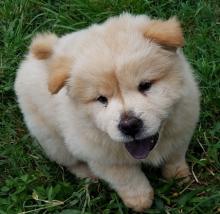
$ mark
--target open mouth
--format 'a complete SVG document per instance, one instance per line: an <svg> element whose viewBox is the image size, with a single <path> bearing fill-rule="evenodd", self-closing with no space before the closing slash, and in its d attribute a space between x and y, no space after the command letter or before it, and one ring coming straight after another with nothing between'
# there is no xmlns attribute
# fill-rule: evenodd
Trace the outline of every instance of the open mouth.
<svg viewBox="0 0 220 214"><path fill-rule="evenodd" d="M146 138L136 140L135 138L133 141L132 141L125 143L125 147L130 154L130 155L136 159L145 159L153 148L154 148L157 142L159 137L159 133L156 133L156 134Z"/></svg>

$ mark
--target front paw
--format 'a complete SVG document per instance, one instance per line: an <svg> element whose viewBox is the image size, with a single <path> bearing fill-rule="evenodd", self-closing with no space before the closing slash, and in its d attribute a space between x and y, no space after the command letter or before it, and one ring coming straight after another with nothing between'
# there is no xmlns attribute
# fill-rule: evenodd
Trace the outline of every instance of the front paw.
<svg viewBox="0 0 220 214"><path fill-rule="evenodd" d="M153 190L152 188L148 188L147 190L143 192L143 190L140 192L127 193L123 192L119 193L125 205L130 208L137 212L142 212L148 208L150 208L153 202L154 194Z"/></svg>
<svg viewBox="0 0 220 214"><path fill-rule="evenodd" d="M186 162L179 164L165 164L162 170L162 172L163 176L167 179L176 178L183 178L182 181L183 182L185 183L190 181L190 176L191 174L188 166Z"/></svg>

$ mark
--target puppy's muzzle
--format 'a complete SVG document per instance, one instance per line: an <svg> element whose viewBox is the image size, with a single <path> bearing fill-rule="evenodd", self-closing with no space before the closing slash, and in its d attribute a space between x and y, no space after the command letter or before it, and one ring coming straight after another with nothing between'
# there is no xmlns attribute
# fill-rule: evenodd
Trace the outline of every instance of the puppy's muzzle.
<svg viewBox="0 0 220 214"><path fill-rule="evenodd" d="M140 132L143 127L143 121L140 119L132 115L128 114L123 114L119 123L118 128L124 135L135 138Z"/></svg>
<svg viewBox="0 0 220 214"><path fill-rule="evenodd" d="M155 133L154 135L142 138L137 138L138 134L139 136L142 130L144 125L143 122L140 118L136 117L131 112L127 113L126 113L122 114L121 119L118 125L118 128L124 136L126 136L132 139L133 140L127 141L124 145L127 150L133 158L138 159L145 159L151 151L155 146L158 140L159 136L159 132Z"/></svg>

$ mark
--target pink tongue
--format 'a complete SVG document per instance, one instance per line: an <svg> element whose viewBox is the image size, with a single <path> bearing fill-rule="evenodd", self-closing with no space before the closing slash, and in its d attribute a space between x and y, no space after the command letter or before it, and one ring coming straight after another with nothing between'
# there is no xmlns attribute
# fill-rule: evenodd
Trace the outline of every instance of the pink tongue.
<svg viewBox="0 0 220 214"><path fill-rule="evenodd" d="M159 135L157 133L156 135L143 139L139 140L135 140L127 143L125 143L125 147L130 154L136 159L145 159L148 155L150 152L154 147L158 139Z"/></svg>

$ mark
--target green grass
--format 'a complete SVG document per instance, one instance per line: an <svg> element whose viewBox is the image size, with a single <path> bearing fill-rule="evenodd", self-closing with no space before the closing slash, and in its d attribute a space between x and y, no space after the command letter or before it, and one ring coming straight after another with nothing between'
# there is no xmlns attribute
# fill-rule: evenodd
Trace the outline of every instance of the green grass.
<svg viewBox="0 0 220 214"><path fill-rule="evenodd" d="M155 201L148 213L193 213L204 213L209 214L220 213L220 89L220 19L220 4L218 0L188 0L184 1L166 0L155 1L151 0L108 0L47 0L1 0L0 5L0 92L1 96L0 109L1 126L0 131L0 214L29 213L60 213L64 214L89 213L132 213L124 205L116 193L103 182L92 183L88 180L79 180L61 167L49 161L43 154L39 147L33 141L24 125L21 114L18 108L13 90L13 84L18 63L22 60L32 37L36 32L47 31L55 32L59 35L80 29L96 22L101 22L110 16L119 14L124 11L140 14L145 13L155 17L167 18L174 15L178 16L184 28L186 41L184 51L195 70L200 86L202 95L201 100L202 107L200 121L186 157L195 175L193 181L188 185L178 186L175 181L168 182L163 179L158 171L154 169L148 170L148 176L155 190Z"/></svg>

